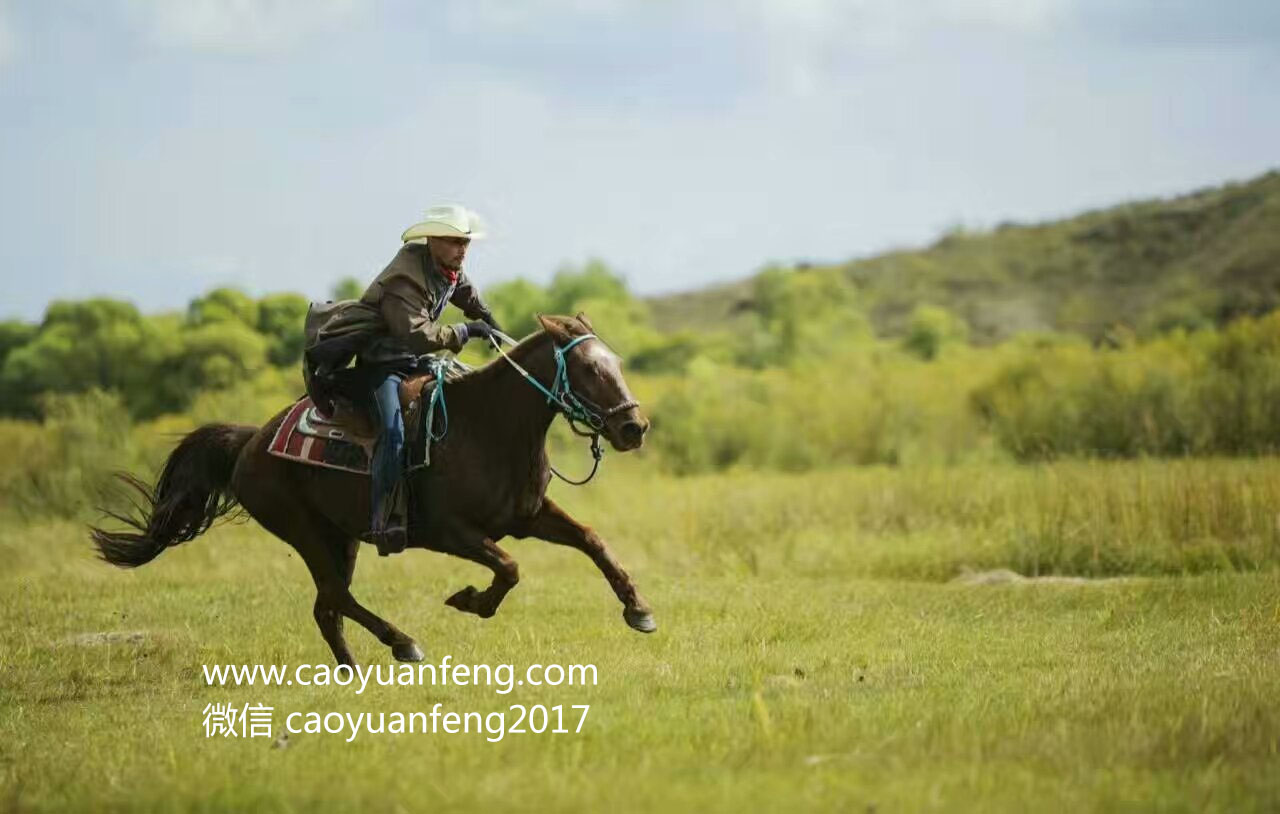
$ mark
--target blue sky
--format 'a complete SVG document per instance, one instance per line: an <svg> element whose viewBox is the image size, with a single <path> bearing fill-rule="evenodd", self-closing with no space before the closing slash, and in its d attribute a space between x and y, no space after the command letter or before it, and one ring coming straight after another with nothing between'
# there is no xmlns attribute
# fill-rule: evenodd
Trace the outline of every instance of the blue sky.
<svg viewBox="0 0 1280 814"><path fill-rule="evenodd" d="M562 264L600 256L643 294L679 290L747 275L768 261L836 260L930 240L950 225L1038 220L1139 197L1168 195L1280 167L1280 3L1093 0L715 0L442 0L418 3L385 0L0 0L0 317L38 318L49 300L105 294L135 301L147 310L179 307L213 285L236 284L255 294L288 289L321 299L343 275L370 279L396 251L399 233L433 202L461 201L486 216L493 238L473 247L468 270L481 285L518 276L544 281Z"/></svg>

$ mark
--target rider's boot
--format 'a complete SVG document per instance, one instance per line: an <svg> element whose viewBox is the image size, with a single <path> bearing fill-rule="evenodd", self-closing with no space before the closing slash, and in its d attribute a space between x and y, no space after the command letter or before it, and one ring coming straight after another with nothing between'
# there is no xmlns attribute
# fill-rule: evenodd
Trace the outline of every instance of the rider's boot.
<svg viewBox="0 0 1280 814"><path fill-rule="evenodd" d="M404 551L408 543L407 529L402 520L392 519L384 528L371 530L370 537L376 545L379 556L386 556Z"/></svg>

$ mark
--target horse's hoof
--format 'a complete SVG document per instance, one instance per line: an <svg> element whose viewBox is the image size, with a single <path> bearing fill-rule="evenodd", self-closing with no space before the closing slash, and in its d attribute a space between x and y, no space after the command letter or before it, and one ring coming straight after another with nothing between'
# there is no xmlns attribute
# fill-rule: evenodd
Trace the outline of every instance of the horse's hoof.
<svg viewBox="0 0 1280 814"><path fill-rule="evenodd" d="M393 645L392 650L393 657L399 661L404 662L418 662L423 661L425 657L423 652L415 642L410 642Z"/></svg>
<svg viewBox="0 0 1280 814"><path fill-rule="evenodd" d="M623 614L625 622L632 628L643 633L651 633L657 631L657 625L652 613L649 611L626 609Z"/></svg>
<svg viewBox="0 0 1280 814"><path fill-rule="evenodd" d="M455 608L464 612L474 613L474 599L478 592L474 586L467 586L454 594L444 601L446 605Z"/></svg>

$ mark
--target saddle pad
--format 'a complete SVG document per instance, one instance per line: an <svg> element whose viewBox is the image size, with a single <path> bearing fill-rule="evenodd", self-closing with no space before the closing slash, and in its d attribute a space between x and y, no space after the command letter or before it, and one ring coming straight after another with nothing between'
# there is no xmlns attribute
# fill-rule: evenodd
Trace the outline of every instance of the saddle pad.
<svg viewBox="0 0 1280 814"><path fill-rule="evenodd" d="M364 439L345 432L337 425L322 418L309 397L304 397L292 407L276 431L268 450L273 455L307 465L317 466L368 475L373 449L373 439Z"/></svg>

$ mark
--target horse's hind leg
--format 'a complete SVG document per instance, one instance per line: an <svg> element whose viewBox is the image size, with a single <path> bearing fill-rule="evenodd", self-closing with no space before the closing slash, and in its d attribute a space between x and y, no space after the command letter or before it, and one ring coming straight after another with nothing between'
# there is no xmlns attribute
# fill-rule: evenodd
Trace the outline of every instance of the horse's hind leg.
<svg viewBox="0 0 1280 814"><path fill-rule="evenodd" d="M317 592L313 614L322 635L338 664L357 665L343 634L343 616L348 617L367 629L384 644L392 648L393 657L403 661L421 661L424 655L412 638L359 604L349 592L359 543L323 518L281 496L265 506L261 495L256 495L245 508L269 531L289 543L300 555L311 573Z"/></svg>
<svg viewBox="0 0 1280 814"><path fill-rule="evenodd" d="M299 553L311 574L317 590L313 614L322 636L339 664L355 665L355 660L344 638L342 608L345 603L352 567L347 561L347 539L335 526L313 512L307 504L282 486L285 481L275 469L276 461L262 452L242 462L236 474L243 484L253 486L237 488L236 493L241 504L266 530L287 543Z"/></svg>
<svg viewBox="0 0 1280 814"><path fill-rule="evenodd" d="M607 579L624 608L624 619L632 629L647 633L655 631L657 626L649 606L639 594L633 581L614 558L602 539L590 528L576 521L550 499L546 497L540 510L516 536L523 537L531 536L551 542L570 546L588 555Z"/></svg>
<svg viewBox="0 0 1280 814"><path fill-rule="evenodd" d="M494 576L490 586L482 592L471 585L457 592L446 600L445 604L464 612L475 614L483 618L492 617L505 596L520 581L517 563L493 541L484 536L464 544L443 549L448 553L484 565L493 571Z"/></svg>
<svg viewBox="0 0 1280 814"><path fill-rule="evenodd" d="M329 545L316 545L307 550L295 545L310 569L317 588L317 597L314 610L316 620L337 661L354 667L356 663L342 635L342 617L347 617L359 624L392 649L393 657L401 661L421 661L425 656L412 638L356 601L349 590L359 545L358 541L339 536L329 536ZM324 540L319 535L309 539Z"/></svg>
<svg viewBox="0 0 1280 814"><path fill-rule="evenodd" d="M263 428L238 461L232 482L234 494L242 507L268 531L298 551L312 575L317 591L313 617L339 664L356 665L342 632L344 615L369 630L401 660L421 660L423 656L413 639L357 603L349 591L360 544L337 523L314 510L317 505L340 509L354 486L359 488L360 479L338 473L307 470L269 454L266 448L279 419ZM347 509L367 519L367 509L348 504Z"/></svg>
<svg viewBox="0 0 1280 814"><path fill-rule="evenodd" d="M425 658L423 652L413 639L390 623L362 606L351 594L349 589L353 576L356 559L359 549L360 541L352 539L348 541L345 551L345 583L347 588L343 612L346 616L362 626L392 650L393 657L400 661L413 662L421 661Z"/></svg>

